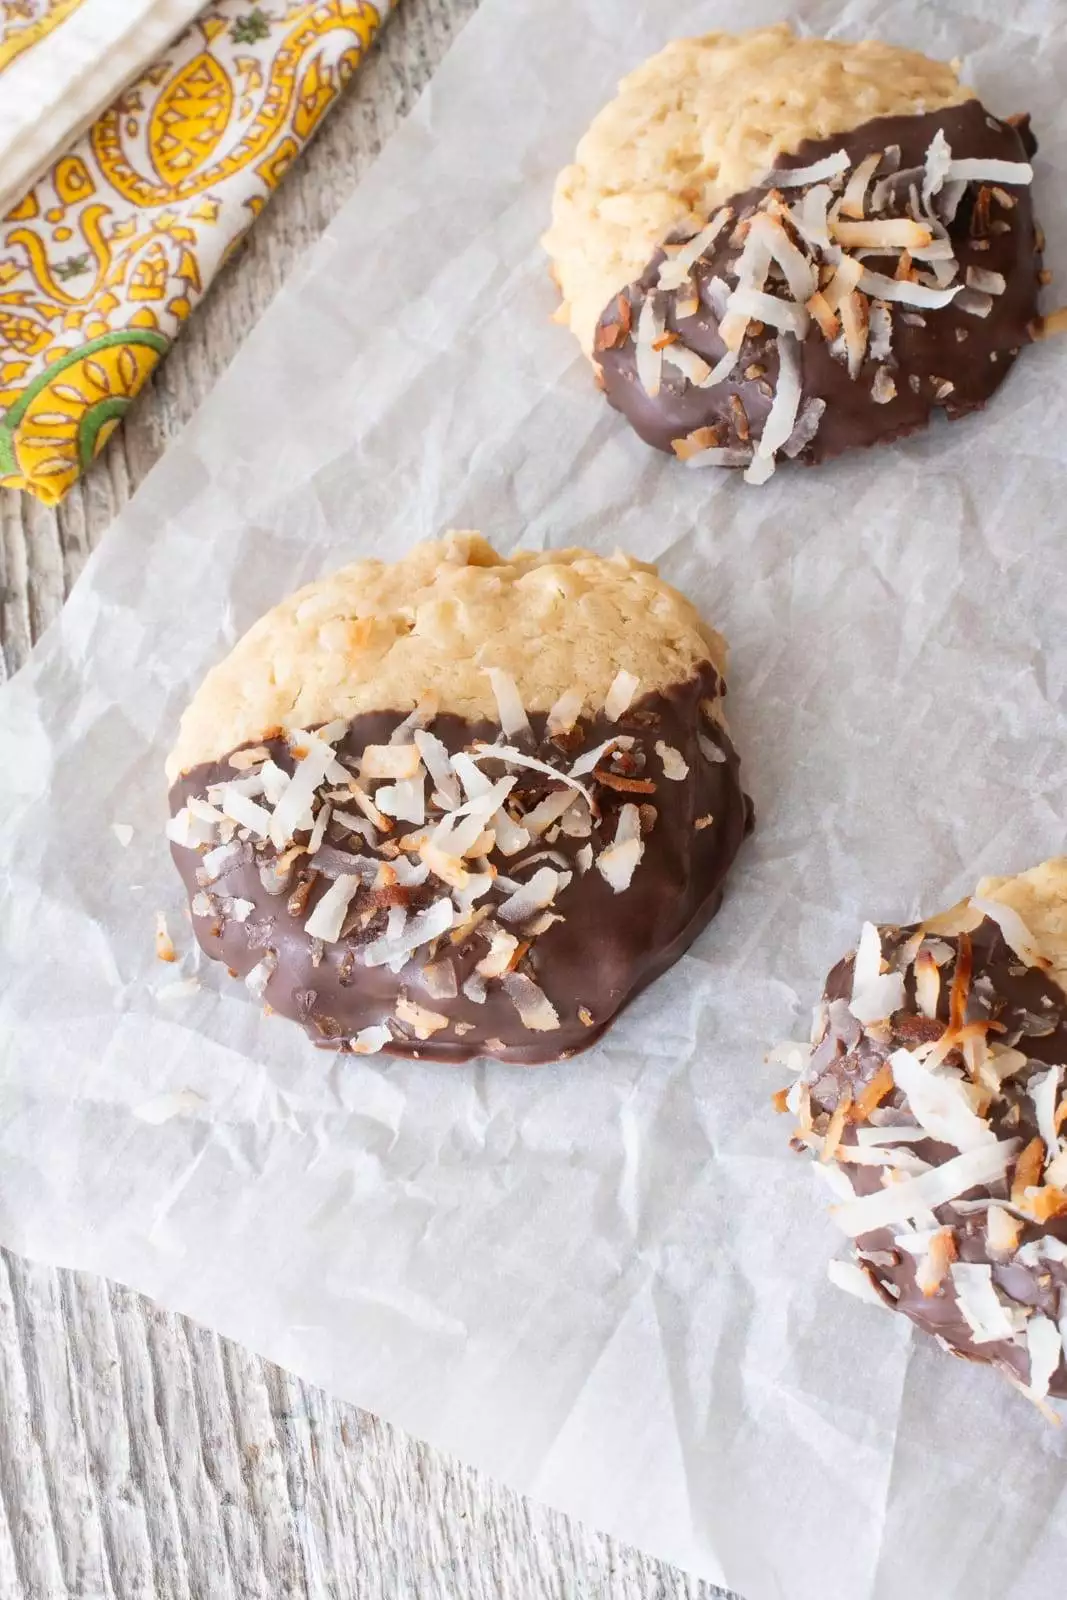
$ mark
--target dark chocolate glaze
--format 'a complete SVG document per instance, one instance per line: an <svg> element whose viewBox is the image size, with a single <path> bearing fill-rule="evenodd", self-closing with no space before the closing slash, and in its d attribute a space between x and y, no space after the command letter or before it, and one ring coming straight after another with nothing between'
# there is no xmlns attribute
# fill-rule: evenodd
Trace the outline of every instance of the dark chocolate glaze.
<svg viewBox="0 0 1067 1600"><path fill-rule="evenodd" d="M1008 373L1038 314L1039 256L1029 186L1001 186L1016 202L1006 209L989 194L979 203L980 184L970 183L949 229L962 283L969 266L1000 272L1008 284L985 319L964 312L954 302L937 311L892 304L892 354L885 362L896 385L896 398L877 404L870 390L880 362L867 355L855 381L813 321L800 348L802 394L827 402L817 433L795 459L813 465L852 448L901 438L925 427L936 408L954 419L984 406ZM659 249L643 275L602 313L595 348L607 397L646 442L665 451L696 428L717 427L722 447L741 448L760 438L779 375L775 329L747 335L734 374L709 390L696 387L665 361L659 395L650 398L637 376L635 342L606 331L621 318L619 299L629 299L634 329L647 291L655 287L664 252ZM846 134L806 142L778 163L780 168L806 167L844 147L854 166L867 155L898 144L901 176L921 165L936 130L942 129L956 158L992 158L1022 163L1036 148L1026 117L1011 123L992 117L976 99L925 115L877 118ZM696 315L677 317L672 294L665 294L666 329L713 366L725 349L704 290L712 276L725 277L738 252L728 225L693 271L702 301ZM752 214L769 191L760 186L728 200L738 220ZM893 199L879 217L907 216L907 181L893 185ZM866 259L869 269L892 277L897 255ZM924 316L925 327L904 322L902 312ZM941 402L935 393L946 380L955 387ZM790 201L805 191L788 190Z"/></svg>
<svg viewBox="0 0 1067 1600"><path fill-rule="evenodd" d="M357 947L384 930L384 911L359 936L327 945L317 966L303 924L328 884L318 879L299 916L290 915L286 901L299 881L299 865L282 895L268 895L251 854L211 886L211 892L253 901L256 910L244 924L222 917L193 917L195 933L204 951L243 978L271 948L280 958L263 997L273 1010L301 1022L317 1045L343 1050L363 1027L385 1023L393 1030L392 1054L458 1062L485 1055L530 1066L570 1055L595 1041L632 997L680 957L721 905L725 875L752 822L752 805L741 790L738 758L728 737L700 706L724 692L715 670L707 665L684 685L641 698L615 723L585 718L561 745L545 738L545 715L529 717L536 739L529 752L562 768L616 732L633 735L642 780L655 779L655 794L624 793L596 782L592 787L602 818L593 841L560 834L550 847L542 840L510 859L495 850L489 859L503 875L525 882L524 858L549 847L563 855L575 874L550 909L564 917L534 939L519 968L539 985L559 1012L560 1028L549 1032L529 1032L498 982L490 980L484 1004L465 998L461 987L490 946L477 929L460 945L442 944L454 964L461 993L454 999L433 998L422 978L427 952L421 950L399 973L360 964ZM616 895L595 866L580 876L574 858L584 844L614 839L618 810L626 801L655 807L643 855L628 888ZM386 744L404 712L358 715L335 747L339 755L359 755L367 744ZM452 753L500 736L499 726L442 715L431 726ZM237 776L227 759L185 773L169 793L172 814L209 786ZM393 1015L399 995L450 1018L450 1026L422 1042ZM527 810L555 786L546 777L519 769L517 794ZM690 768L686 780L668 781L653 747L658 739L678 750ZM191 898L196 894L199 852L174 845L172 851ZM291 771L292 763L283 739L264 740L277 763ZM724 759L710 761L699 745L702 737L720 750ZM424 904L449 891L439 884L424 889ZM409 823L397 822L391 840L413 831ZM349 848L367 853L363 840L349 837ZM487 776L504 776L503 766L487 765ZM331 829L326 840L332 848L344 837ZM715 821L698 829L696 820L709 816ZM469 1030L457 1036L453 1024L468 1024Z"/></svg>
<svg viewBox="0 0 1067 1600"><path fill-rule="evenodd" d="M986 918L970 936L973 968L965 1021L991 1016L1006 1030L991 1036L1024 1052L1033 1065L1002 1084L1002 1094L985 1115L998 1138L1020 1138L1022 1149L1038 1133L1033 1103L1025 1088L1030 1077L1047 1066L1067 1063L1067 995L1035 967L1025 967L1007 945L997 924ZM907 1005L890 1019L891 1039L873 1040L846 1009L852 988L853 958L840 962L830 973L825 987L826 1029L807 1070L814 1112L832 1112L846 1086L855 1098L894 1049L914 1047L918 1039L935 1037L949 1018L949 997L961 940L944 939L956 954L941 968L942 982L936 1023L917 1014L913 968L907 972ZM859 1252L886 1252L895 1259L891 1266L882 1256L865 1264L889 1306L901 1311L926 1332L940 1337L953 1354L1002 1369L1025 1384L1029 1377L1029 1358L1025 1342L1006 1341L975 1344L958 1304L950 1276L928 1297L916 1281L918 1258L894 1246L893 1227L863 1235L855 1241ZM939 1222L954 1229L959 1261L991 1265L995 1286L1018 1305L1032 1307L1057 1321L1060 1291L1067 1287L1067 1265L1044 1259L1034 1267L989 1252L985 1213L959 1214L951 1203L934 1210ZM1067 1244L1067 1216L1027 1225L1019 1235L1018 1248L1049 1235ZM857 1195L881 1189L881 1167L844 1165ZM926 1139L908 1147L930 1164L941 1164L959 1154L953 1146ZM888 961L917 928L881 928L883 954ZM1004 1182L970 1191L960 1199L1008 1198L1014 1166ZM1049 1386L1051 1394L1067 1398L1067 1362L1062 1358ZM897 1089L882 1105L906 1109L906 1099ZM848 1126L842 1142L855 1143L855 1129ZM962 1058L954 1053L948 1061L959 1066Z"/></svg>

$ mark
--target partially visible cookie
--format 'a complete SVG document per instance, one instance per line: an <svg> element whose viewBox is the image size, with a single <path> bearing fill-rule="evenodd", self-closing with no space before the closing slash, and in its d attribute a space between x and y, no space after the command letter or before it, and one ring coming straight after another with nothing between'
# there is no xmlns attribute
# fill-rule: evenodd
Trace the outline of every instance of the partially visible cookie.
<svg viewBox="0 0 1067 1600"><path fill-rule="evenodd" d="M739 35L720 33L675 41L622 80L617 96L596 117L579 144L575 160L556 179L551 226L543 239L563 301L560 316L591 355L597 320L615 295L643 272L654 251L676 230L698 231L717 207L750 187L806 141L825 139L879 117L919 114L965 101L972 91L959 83L954 67L884 43L797 37L785 23Z"/></svg>
<svg viewBox="0 0 1067 1600"><path fill-rule="evenodd" d="M362 561L305 588L262 618L206 679L186 712L170 760L173 855L188 889L197 939L272 1009L301 1022L315 1042L337 1049L463 1060L480 1054L529 1064L566 1056L594 1041L635 993L678 958L719 907L725 875L752 820L722 713L725 644L686 600L641 562L571 550L499 557L478 534L456 534L392 564Z"/></svg>
<svg viewBox="0 0 1067 1600"><path fill-rule="evenodd" d="M857 951L832 969L815 1016L811 1050L782 1046L776 1057L794 1056L800 1076L781 1102L796 1118L793 1146L811 1151L836 1194L835 1219L853 1242L852 1259L830 1264L833 1281L873 1303L902 1311L951 1353L998 1368L1037 1400L1067 1393L1067 860L1059 857L1015 878L985 879L972 899L916 927L864 927Z"/></svg>

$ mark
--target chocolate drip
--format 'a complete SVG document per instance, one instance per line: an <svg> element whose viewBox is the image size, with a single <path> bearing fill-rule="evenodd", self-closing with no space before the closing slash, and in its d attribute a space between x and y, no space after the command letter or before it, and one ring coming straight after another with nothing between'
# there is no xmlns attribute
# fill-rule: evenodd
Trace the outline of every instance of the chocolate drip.
<svg viewBox="0 0 1067 1600"><path fill-rule="evenodd" d="M794 458L813 465L853 448L901 438L925 427L936 408L954 419L984 406L1010 370L1036 316L1041 262L1028 186L1011 186L1009 191L971 181L948 228L959 271L953 283L966 284L968 268L999 273L1007 282L985 317L970 314L955 301L937 310L892 303L892 354L880 361L868 352L855 380L814 321L800 345L802 403L821 400L826 406L815 434ZM777 330L752 321L732 375L710 388L700 388L665 361L659 394L650 397L638 376L634 336L641 305L656 284L665 252L659 249L641 277L603 311L594 345L607 397L646 442L666 452L698 429L715 429L715 446L747 452L762 434L778 381ZM1025 161L1036 145L1025 117L1011 123L992 117L976 99L922 116L877 118L848 133L805 143L778 164L780 169L806 167L844 148L854 168L865 156L900 146L899 180L891 183L892 198L879 218L907 216L912 185L921 190L923 160L937 130L943 131L955 158ZM678 315L674 293L665 294L666 330L713 367L724 354L711 279L727 279L741 247L732 239L736 223L726 226L692 272L700 301L694 315ZM753 214L769 192L766 186L751 189L727 201L738 222ZM881 366L896 387L893 397L879 404L871 390ZM867 256L864 267L893 277L899 255ZM792 188L782 194L791 202L804 191Z"/></svg>
<svg viewBox="0 0 1067 1600"><path fill-rule="evenodd" d="M477 929L456 945L445 935L434 955L452 961L460 992L454 999L435 996L425 974L430 952L422 948L399 972L360 964L360 946L383 932L385 909L365 927L316 951L303 925L328 887L328 879L300 877L315 859L297 861L280 894L266 893L259 865L275 853L269 848L255 860L251 848L207 892L252 901L254 909L243 924L227 916L194 916L195 933L205 952L242 978L272 949L278 957L263 998L275 1011L301 1022L317 1045L344 1050L359 1030L382 1023L391 1029L390 1053L459 1062L485 1054L527 1065L556 1060L591 1045L635 994L681 956L721 904L724 877L751 822L751 805L740 787L738 758L727 736L700 708L723 691L716 672L708 665L683 686L642 698L614 724L600 716L583 720L570 734L548 739L545 715L531 715L533 753L555 767L568 768L580 753L619 733L636 741L617 769L604 758L605 779L587 776L600 816L593 830L597 847L614 839L619 809L627 802L642 804L644 854L627 888L616 894L595 866L581 874L577 858L587 839L560 833L550 845L542 838L511 858L495 849L489 859L502 875L528 882L524 859L549 848L574 875L549 910L563 917L532 939L516 970L538 984L559 1014L558 1030L530 1032L499 981L490 979L481 1005L464 996L463 985L490 948L487 935ZM335 747L340 757L358 757L366 745L387 743L404 713L383 712L357 716ZM499 737L499 727L441 714L430 729L453 753ZM227 759L186 772L170 791L171 814L211 786L237 777ZM395 1016L399 997L449 1018L448 1026L422 1042ZM527 810L554 787L551 778L517 768L516 795ZM172 852L192 900L198 892L199 852L175 845ZM690 768L683 781L667 780L654 747L659 740L676 749ZM447 886L428 884L408 892L411 909L448 893ZM263 740L277 765L292 771L292 758L283 738ZM622 768L636 768L639 789L654 779L654 793L612 787L612 776L628 782ZM325 847L335 852L344 835L330 827ZM399 821L387 838L394 843L413 829ZM505 895L494 891L478 904L499 905ZM497 779L506 768L486 762L487 775ZM359 837L347 847L365 854L369 848Z"/></svg>

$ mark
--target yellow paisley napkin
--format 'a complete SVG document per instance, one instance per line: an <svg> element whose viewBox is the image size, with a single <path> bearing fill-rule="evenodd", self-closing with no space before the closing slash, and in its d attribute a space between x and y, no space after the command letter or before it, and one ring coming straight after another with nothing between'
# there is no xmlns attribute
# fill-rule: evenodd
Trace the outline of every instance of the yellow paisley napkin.
<svg viewBox="0 0 1067 1600"><path fill-rule="evenodd" d="M0 484L28 489L50 505L58 502L104 444L240 236L254 220L357 66L389 7L391 0L325 0L255 5L246 0L216 0L113 104L0 222ZM49 0L0 0L0 49L29 21L75 9Z"/></svg>

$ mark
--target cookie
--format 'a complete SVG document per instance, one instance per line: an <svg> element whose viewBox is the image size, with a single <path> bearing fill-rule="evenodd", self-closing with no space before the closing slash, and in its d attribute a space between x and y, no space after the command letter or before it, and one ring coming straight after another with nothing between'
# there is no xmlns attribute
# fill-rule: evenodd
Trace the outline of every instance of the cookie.
<svg viewBox="0 0 1067 1600"><path fill-rule="evenodd" d="M678 228L696 232L727 199L750 188L802 144L852 130L875 118L910 115L958 104L971 96L952 67L880 42L853 43L796 36L786 24L737 35L719 33L674 41L623 80L616 98L599 113L580 142L574 163L561 171L555 186L551 227L543 239L563 300L560 315L589 354L600 314L619 291L640 276L657 247Z"/></svg>
<svg viewBox="0 0 1067 1600"><path fill-rule="evenodd" d="M799 1077L780 1103L797 1119L792 1145L812 1152L835 1194L833 1217L853 1242L851 1260L831 1264L833 1281L872 1303L902 1312L952 1354L998 1368L1037 1401L1067 1391L1067 858L1057 858L1015 878L984 879L972 899L921 925L863 928L857 951L832 969L815 1016L812 1048L780 1047L777 1058L798 1051Z"/></svg>
<svg viewBox="0 0 1067 1600"><path fill-rule="evenodd" d="M315 1043L339 1050L462 1061L482 1054L529 1065L568 1056L598 1038L630 998L679 957L719 908L725 876L752 819L723 715L725 644L653 569L619 553L608 559L577 549L498 556L478 534L463 533L417 547L400 562L361 561L305 588L264 616L208 676L185 713L169 764L172 852L188 891L196 938L264 1004L302 1024Z"/></svg>
<svg viewBox="0 0 1067 1600"><path fill-rule="evenodd" d="M899 439L924 427L938 410L954 420L983 406L1007 376L1021 348L1042 332L1037 308L1042 259L1030 201L1032 139L1026 117L1001 122L974 99L923 115L883 117L791 150L756 186L731 197L692 238L669 241L603 312L593 341L606 395L645 441L695 466L743 467L749 483L764 483L782 458L817 464L853 447Z"/></svg>

